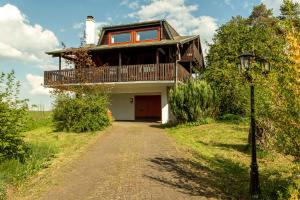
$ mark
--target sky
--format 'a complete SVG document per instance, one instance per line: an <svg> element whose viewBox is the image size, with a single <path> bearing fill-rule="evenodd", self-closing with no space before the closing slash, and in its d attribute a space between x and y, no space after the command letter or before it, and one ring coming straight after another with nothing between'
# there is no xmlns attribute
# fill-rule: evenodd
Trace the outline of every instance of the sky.
<svg viewBox="0 0 300 200"><path fill-rule="evenodd" d="M201 41L204 49L207 53L207 43L211 42L214 35L219 26L230 20L232 16L240 15L247 17L251 12L253 6L264 2L278 16L280 4L282 0L41 0L0 0L0 72L7 72L14 70L16 74L16 79L21 82L21 98L29 99L29 104L42 105L46 110L50 109L52 100L49 94L49 89L42 87L44 70L58 70L58 60L45 54L44 52L62 48L61 41L68 47L78 47L80 44L80 38L83 32L86 16L91 15L95 18L97 30L100 31L102 26L109 25L113 25L158 19L166 19L181 35L200 35ZM293 0L296 2L300 2L300 0Z"/></svg>

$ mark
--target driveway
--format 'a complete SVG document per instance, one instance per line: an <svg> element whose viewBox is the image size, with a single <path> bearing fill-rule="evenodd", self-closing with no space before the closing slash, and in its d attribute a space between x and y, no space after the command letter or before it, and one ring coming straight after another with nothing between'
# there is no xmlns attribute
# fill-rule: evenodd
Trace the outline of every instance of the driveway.
<svg viewBox="0 0 300 200"><path fill-rule="evenodd" d="M65 169L56 185L43 195L40 199L55 200L95 199L106 200L133 200L154 199L165 200L208 199L179 187L180 183L177 179L178 170L175 174L172 168L172 161L180 159L183 156L176 146L163 129L159 128L159 124L138 122L116 122L108 130L105 134L78 159ZM164 165L168 167L160 167Z"/></svg>

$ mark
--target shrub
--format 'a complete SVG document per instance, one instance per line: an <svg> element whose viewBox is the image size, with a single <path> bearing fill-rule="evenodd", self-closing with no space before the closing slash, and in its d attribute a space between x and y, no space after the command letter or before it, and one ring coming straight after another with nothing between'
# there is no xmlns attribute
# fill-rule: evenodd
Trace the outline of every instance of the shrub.
<svg viewBox="0 0 300 200"><path fill-rule="evenodd" d="M79 132L96 131L102 129L110 124L108 113L108 99L107 95L100 93L87 93L89 94L84 94L73 96L69 94L61 94L57 95L54 105L53 114L53 121L56 131Z"/></svg>
<svg viewBox="0 0 300 200"><path fill-rule="evenodd" d="M284 189L286 190L282 191L278 191L278 195L280 200L295 200L300 199L300 179L291 179L288 185Z"/></svg>
<svg viewBox="0 0 300 200"><path fill-rule="evenodd" d="M18 159L23 162L28 151L28 148L23 139L20 133L23 132L26 125L28 109L26 100L19 100L18 97L20 84L17 82L15 82L15 78L14 71L5 75L4 73L0 74L0 162L5 159L9 159L14 158Z"/></svg>
<svg viewBox="0 0 300 200"><path fill-rule="evenodd" d="M170 90L169 96L169 100L172 111L175 116L179 122L193 122L198 121L206 117L210 117L215 115L216 111L216 106L217 100L215 92L212 89L206 82L201 80L196 79L194 80L190 80L185 83L178 84L175 88Z"/></svg>

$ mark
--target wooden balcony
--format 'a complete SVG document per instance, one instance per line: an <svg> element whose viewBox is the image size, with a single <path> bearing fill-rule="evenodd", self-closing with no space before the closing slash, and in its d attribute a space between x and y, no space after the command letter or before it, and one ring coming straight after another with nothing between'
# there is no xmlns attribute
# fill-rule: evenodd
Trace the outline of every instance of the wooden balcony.
<svg viewBox="0 0 300 200"><path fill-rule="evenodd" d="M63 85L67 84L94 83L126 82L143 81L171 81L175 80L175 63L165 63L163 64L151 64L133 65L111 66L92 68L74 69L70 69L50 71L44 71L44 85L48 86ZM182 66L178 66L177 80L181 81L189 77L190 75Z"/></svg>

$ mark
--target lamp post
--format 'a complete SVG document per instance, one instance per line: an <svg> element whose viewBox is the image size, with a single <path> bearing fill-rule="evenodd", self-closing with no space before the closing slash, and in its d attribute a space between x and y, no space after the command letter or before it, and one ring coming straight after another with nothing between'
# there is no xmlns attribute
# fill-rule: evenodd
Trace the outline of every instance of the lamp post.
<svg viewBox="0 0 300 200"><path fill-rule="evenodd" d="M251 71L253 67L253 62L258 61L260 62L260 66L262 67L262 72L265 76L270 70L270 63L267 62L263 59L258 58L246 51L241 55L239 56L241 63L239 66L239 72L243 75L245 76L249 83L250 87L250 108L251 106L250 113L250 120L251 118L250 125L251 147L251 155L250 176L250 194L252 199L258 199L260 195L259 175L258 168L256 153L256 132L255 115L254 86L253 79L251 75Z"/></svg>

